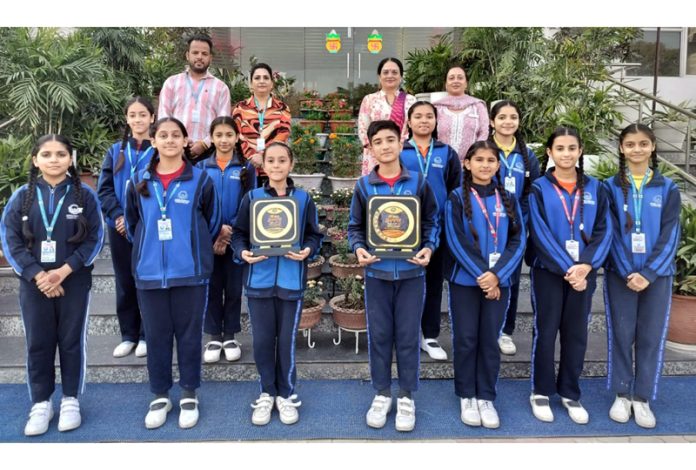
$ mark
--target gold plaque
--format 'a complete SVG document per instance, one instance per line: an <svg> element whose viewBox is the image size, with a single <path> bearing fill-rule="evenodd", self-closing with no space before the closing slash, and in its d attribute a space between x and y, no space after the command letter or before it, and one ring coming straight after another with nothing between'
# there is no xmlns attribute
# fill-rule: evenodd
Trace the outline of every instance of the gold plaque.
<svg viewBox="0 0 696 470"><path fill-rule="evenodd" d="M280 198L258 199L251 202L251 242L253 255L279 256L291 251L293 245L299 242L300 234L297 226L298 212L297 202L294 198Z"/></svg>
<svg viewBox="0 0 696 470"><path fill-rule="evenodd" d="M371 252L381 258L412 258L420 248L420 201L416 196L390 196L375 195L368 198L367 245Z"/></svg>

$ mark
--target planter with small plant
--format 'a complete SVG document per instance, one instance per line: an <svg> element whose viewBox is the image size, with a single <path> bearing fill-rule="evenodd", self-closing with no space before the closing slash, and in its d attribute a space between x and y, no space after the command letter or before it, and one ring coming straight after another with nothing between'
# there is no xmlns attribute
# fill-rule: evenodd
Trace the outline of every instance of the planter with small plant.
<svg viewBox="0 0 696 470"><path fill-rule="evenodd" d="M299 325L299 329L310 329L317 325L321 319L322 308L326 305L326 301L323 295L323 284L321 281L311 280L307 280L306 287L303 296L303 307Z"/></svg>
<svg viewBox="0 0 696 470"><path fill-rule="evenodd" d="M678 349L688 349L696 352L696 207L688 205L682 205L680 217L681 236L676 255L676 271L673 281L673 292L667 339L674 346Z"/></svg>
<svg viewBox="0 0 696 470"><path fill-rule="evenodd" d="M329 263L332 275L338 279L346 278L352 275L364 275L364 268L359 264L356 256L350 251L350 247L347 238L343 238L335 241L333 243L336 249L337 253L329 258Z"/></svg>
<svg viewBox="0 0 696 470"><path fill-rule="evenodd" d="M308 130L293 126L291 133L292 135L291 147L294 155L294 162L293 171L290 175L296 185L302 187L307 190L319 190L325 174L317 171L318 160L316 156L318 151L317 140Z"/></svg>
<svg viewBox="0 0 696 470"><path fill-rule="evenodd" d="M364 286L362 275L351 275L351 276L338 280L338 287L344 293L329 300L329 304L332 309L332 315L335 322L339 327L349 330L366 330L366 324Z"/></svg>
<svg viewBox="0 0 696 470"><path fill-rule="evenodd" d="M362 158L362 149L358 141L348 138L337 136L331 140L331 158L332 174L329 178L331 182L333 191L341 189L353 189L357 181L361 174Z"/></svg>

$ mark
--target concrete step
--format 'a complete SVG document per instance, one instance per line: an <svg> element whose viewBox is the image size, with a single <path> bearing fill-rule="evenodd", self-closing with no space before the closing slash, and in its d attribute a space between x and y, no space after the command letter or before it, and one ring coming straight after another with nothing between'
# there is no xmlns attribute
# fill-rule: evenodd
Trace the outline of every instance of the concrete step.
<svg viewBox="0 0 696 470"><path fill-rule="evenodd" d="M353 334L344 334L340 345L333 345L336 335L328 332L320 332L311 335L316 347L309 348L306 339L298 332L296 356L298 378L303 379L360 379L369 380L369 371L366 334L359 334L359 353L355 354L355 340ZM112 358L112 351L120 338L113 336L90 336L88 340L88 381L114 383L147 381L146 359L132 356L120 359ZM252 355L252 340L248 334L240 334L237 339L241 342L243 354L240 360L231 364L225 361L211 365L203 364L203 379L213 381L240 380L253 380L258 378ZM26 382L24 339L17 337L0 337L0 383L22 383ZM519 350L515 356L502 356L500 377L523 378L530 377L531 335L527 332L518 332L513 336ZM606 361L607 353L606 335L600 332L590 332L583 375L589 377L605 376L607 369ZM664 375L696 375L696 355L666 350L663 371ZM451 361L433 361L424 352L421 356L421 378L437 379L454 377ZM451 336L442 334L441 343L451 359ZM396 365L392 373L396 376Z"/></svg>
<svg viewBox="0 0 696 470"><path fill-rule="evenodd" d="M115 294L108 292L100 292L95 290L91 294L88 330L88 335L120 335L115 303ZM0 294L0 337L7 336L23 336L24 334L17 294L16 292ZM533 312L529 292L522 290L520 295L516 328L521 331L532 332L533 320ZM599 285L593 297L592 312L590 319L590 330L595 331L605 331L605 321L603 291L603 286ZM315 331L332 332L336 330L330 315L331 310L327 303L321 323L315 327ZM445 285L441 306L441 324L444 331L449 332L448 304L447 285ZM241 321L243 333L250 333L250 329L245 299L243 299ZM95 276L95 282L100 277Z"/></svg>

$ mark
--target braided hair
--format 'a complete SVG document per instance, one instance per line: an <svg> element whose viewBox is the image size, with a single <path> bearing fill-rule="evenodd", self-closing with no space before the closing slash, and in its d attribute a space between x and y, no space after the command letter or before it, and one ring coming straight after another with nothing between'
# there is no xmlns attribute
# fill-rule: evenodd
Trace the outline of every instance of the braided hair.
<svg viewBox="0 0 696 470"><path fill-rule="evenodd" d="M432 108L435 118L435 126L431 134L433 140L438 140L437 123L437 110L435 106L431 103L427 101L417 101L410 107L407 113L407 121L410 121L413 113L416 107L421 106L429 106ZM413 131L407 123L408 131L408 139L411 139L413 136Z"/></svg>
<svg viewBox="0 0 696 470"><path fill-rule="evenodd" d="M155 122L155 123L151 128L151 134L154 136L161 125L167 122L171 122L175 123L182 133L185 140L188 136L188 134L185 127L181 121L173 117L164 117ZM156 147L145 169L145 173L150 175L155 171L157 163L159 159L159 152ZM136 184L136 192L146 198L150 196L146 179L142 179L139 183ZM186 160L191 162L192 156L189 146L185 145L183 150L185 159Z"/></svg>
<svg viewBox="0 0 696 470"><path fill-rule="evenodd" d="M584 227L584 152L582 140L577 130L571 127L557 127L546 142L546 151L547 155L550 152L557 137L564 136L572 136L577 140L581 153L578 161L576 189L580 202L580 227L579 225L582 240L586 245L589 244L589 238L585 232ZM543 165L542 173L546 173L546 168L548 161L548 157Z"/></svg>
<svg viewBox="0 0 696 470"><path fill-rule="evenodd" d="M525 172L525 176L523 186L523 196L527 196L530 190L531 184L530 171L531 173L531 164L528 149L519 124L514 134L517 145L523 158ZM489 132L489 140L493 141L493 137L495 130L492 123L503 107L510 107L514 108L518 116L520 123L522 120L522 114L520 109L515 102L508 100L500 100L491 109Z"/></svg>
<svg viewBox="0 0 696 470"><path fill-rule="evenodd" d="M38 166L32 165L29 174L27 188L24 194L21 207L22 235L26 241L27 248L31 249L35 240L34 235L30 228L28 216L36 196L36 187L39 171ZM44 144L51 141L56 141L63 145L69 154L72 154L73 147L70 141L64 136L57 134L48 134L39 138L36 143L31 152L32 157L36 157ZM84 208L84 200L81 181L75 167L72 163L68 169L68 173L71 178L77 204L80 208ZM88 233L88 224L84 215L81 211L77 219L77 232L67 240L70 243L80 243L85 239Z"/></svg>
<svg viewBox="0 0 696 470"><path fill-rule="evenodd" d="M625 155L622 151L622 146L625 139L629 134L635 134L642 133L649 138L655 148L656 138L652 129L645 125L640 123L631 124L622 130L619 137L619 170L617 175L619 180L623 196L623 211L626 219L625 228L626 233L630 232L633 226L633 220L628 209L628 193L630 185L628 178L628 172ZM654 147L651 154L651 168L653 172L657 171L657 152Z"/></svg>
<svg viewBox="0 0 696 470"><path fill-rule="evenodd" d="M232 163L241 166L240 176L243 192L247 192L250 188L250 179L246 165L246 159L241 157L243 154L241 146L241 139L238 138L234 147L232 158ZM212 139L215 128L220 125L226 125L230 126L238 137L241 135L237 121L229 116L217 116L211 123L209 129L209 133ZM215 145L212 141L210 147L203 152L199 158L200 162L214 155L216 151Z"/></svg>
<svg viewBox="0 0 696 470"><path fill-rule="evenodd" d="M128 143L129 137L132 137L132 130L128 124L126 123L121 141L119 153L116 164L114 168L114 174L121 170L125 163L125 157L124 150ZM156 113L153 104L146 98L141 96L135 96L127 102L124 109L124 113L127 117L129 108L136 103L143 105L152 117Z"/></svg>
<svg viewBox="0 0 696 470"><path fill-rule="evenodd" d="M464 212L471 232L475 241L478 242L479 238L472 221L472 206L470 197L473 181L471 171L464 166L463 169L463 184L462 182L463 192ZM511 233L515 234L520 230L519 222L512 208L511 198L510 198L502 185L500 175L500 167L496 174L498 182L496 188L501 196L510 224ZM478 150L483 149L491 151L499 161L499 149L494 142L488 141L477 141L469 148L463 160L470 160Z"/></svg>

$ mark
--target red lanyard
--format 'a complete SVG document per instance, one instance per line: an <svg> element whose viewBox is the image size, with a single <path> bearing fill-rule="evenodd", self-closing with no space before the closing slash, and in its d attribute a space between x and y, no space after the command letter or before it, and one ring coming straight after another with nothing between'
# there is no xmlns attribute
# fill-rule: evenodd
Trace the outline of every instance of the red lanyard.
<svg viewBox="0 0 696 470"><path fill-rule="evenodd" d="M566 201L559 188L554 184L552 184L561 201L565 214L570 226L570 236L572 241L574 238L574 222L580 200L580 191L576 188L574 192L574 200L573 204L572 215L570 213Z"/></svg>
<svg viewBox="0 0 696 470"><path fill-rule="evenodd" d="M497 190L495 190L496 202L496 224L494 228L492 223L488 215L486 207L475 189L471 188L471 191L475 198L487 222L489 229L494 241L494 252L497 253L498 241L498 232L499 222L501 210L501 203L500 196Z"/></svg>

